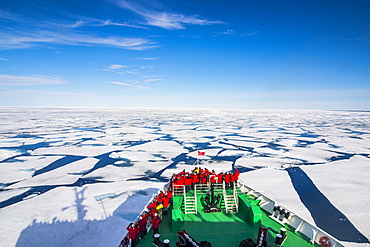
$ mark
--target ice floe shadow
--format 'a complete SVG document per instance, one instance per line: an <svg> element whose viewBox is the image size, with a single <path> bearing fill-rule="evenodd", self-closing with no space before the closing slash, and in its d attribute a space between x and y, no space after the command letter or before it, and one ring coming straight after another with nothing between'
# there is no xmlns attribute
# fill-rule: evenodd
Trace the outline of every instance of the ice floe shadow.
<svg viewBox="0 0 370 247"><path fill-rule="evenodd" d="M182 153L176 157L172 159L173 162L169 165L155 173L148 171L143 175L137 178L128 179L128 181L133 180L156 181L164 182L168 182L170 178L163 176L162 177L162 173L168 169L171 169L177 167L175 166L181 162L185 164L192 165L196 160L196 159L192 157L187 155L187 153Z"/></svg>
<svg viewBox="0 0 370 247"><path fill-rule="evenodd" d="M127 167L132 166L132 165L128 159L122 158L114 158L110 157L111 154L118 151L113 151L97 156L93 157L99 160L92 168L87 171L83 173L80 174L82 175L86 175L96 170L104 167L108 165L113 165L123 167ZM68 155L66 155L66 156L57 160L53 162L47 166L40 169L34 172L33 176L36 176L46 172L52 171L56 169L86 158L86 156ZM118 161L123 161L123 163L119 164L120 165L114 163ZM48 155L51 156L53 155Z"/></svg>
<svg viewBox="0 0 370 247"><path fill-rule="evenodd" d="M314 220L316 225L335 237L342 241L361 243L369 243L369 240L361 233L355 227L345 215L341 212L326 198L302 169L298 167L291 167L286 169L289 175L293 185L302 202L310 212ZM346 199L350 201L350 198ZM345 196L343 196L344 200Z"/></svg>
<svg viewBox="0 0 370 247"><path fill-rule="evenodd" d="M144 173L146 174L135 178L127 179L127 181L133 181L138 180L149 181L168 182L170 178L162 175L167 169L171 169L176 168L177 165L181 162L182 165L187 165L191 168L195 166L194 165L197 160L196 158L190 156L186 153L183 153L172 159L173 162L169 165L165 167L157 172L153 172L149 170ZM228 161L233 162L231 165L234 169L234 166L236 162L241 156L235 155L237 156L221 156L218 155L214 156L210 156L214 162ZM253 170L251 169L245 168L247 169L243 172Z"/></svg>
<svg viewBox="0 0 370 247"><path fill-rule="evenodd" d="M104 219L86 220L87 206L83 204L86 198L84 194L85 189L78 190L78 188L75 188L75 194L76 196L75 203L69 207L75 207L77 212L77 220L73 221L58 220L56 217L50 222L40 222L35 219L29 226L22 230L15 247L28 247L32 246L43 247L58 246L62 247L85 246L106 246L110 243L119 243L124 233L127 222L133 221L140 212L152 195L158 192L158 188L148 188L144 190L132 191L133 194L128 197L110 216L106 216ZM104 211L104 200L113 197L108 196L106 197L99 197L99 201ZM67 207L61 210L69 208Z"/></svg>
<svg viewBox="0 0 370 247"><path fill-rule="evenodd" d="M33 151L40 148L45 148L50 147L50 144L56 143L61 141L43 141L41 142L40 142L32 144L23 144L18 146L2 147L1 149L15 150L22 153L22 154L26 154L30 151Z"/></svg>

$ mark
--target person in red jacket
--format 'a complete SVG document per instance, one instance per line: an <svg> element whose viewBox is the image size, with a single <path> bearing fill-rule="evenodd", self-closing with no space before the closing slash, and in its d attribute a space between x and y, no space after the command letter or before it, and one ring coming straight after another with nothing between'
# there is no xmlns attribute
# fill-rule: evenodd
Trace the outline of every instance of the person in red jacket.
<svg viewBox="0 0 370 247"><path fill-rule="evenodd" d="M203 173L207 176L209 176L211 173L206 167Z"/></svg>
<svg viewBox="0 0 370 247"><path fill-rule="evenodd" d="M129 237L131 241L131 247L135 247L139 244L139 240L138 238L140 231L139 227L134 223L131 223L126 229L128 232Z"/></svg>
<svg viewBox="0 0 370 247"><path fill-rule="evenodd" d="M148 218L146 217L141 216L138 222L140 230L140 238L143 239L143 238L146 234L147 232L147 227L146 229Z"/></svg>
<svg viewBox="0 0 370 247"><path fill-rule="evenodd" d="M199 173L198 175L199 183L202 184L203 184L203 177L204 177L203 173Z"/></svg>
<svg viewBox="0 0 370 247"><path fill-rule="evenodd" d="M222 172L218 174L217 177L217 183L222 184L223 182L223 173Z"/></svg>
<svg viewBox="0 0 370 247"><path fill-rule="evenodd" d="M207 184L207 175L203 173L204 174L200 174L201 183L203 184Z"/></svg>
<svg viewBox="0 0 370 247"><path fill-rule="evenodd" d="M236 170L235 168L234 176L233 174L234 179L234 183L236 184L239 178L240 173L237 168Z"/></svg>
<svg viewBox="0 0 370 247"><path fill-rule="evenodd" d="M193 186L194 185L199 183L199 179L198 174L194 172L194 173L191 174Z"/></svg>
<svg viewBox="0 0 370 247"><path fill-rule="evenodd" d="M156 209L158 205L156 200L153 200L147 207L148 211L149 209L149 214L151 217L155 216L153 215L159 211Z"/></svg>
<svg viewBox="0 0 370 247"><path fill-rule="evenodd" d="M170 197L169 199L166 195L166 197L164 197L162 201L163 203L163 215L167 215L168 211L168 207L170 202Z"/></svg>
<svg viewBox="0 0 370 247"><path fill-rule="evenodd" d="M178 188L180 184L179 185L179 181L178 177L176 177L174 178L172 183L174 188Z"/></svg>
<svg viewBox="0 0 370 247"><path fill-rule="evenodd" d="M152 219L152 223L151 221L152 225L154 234L159 234L159 225L161 221L157 214L156 213Z"/></svg>
<svg viewBox="0 0 370 247"><path fill-rule="evenodd" d="M164 194L161 190L158 196L157 195L157 200L160 201L165 197L165 192Z"/></svg>
<svg viewBox="0 0 370 247"><path fill-rule="evenodd" d="M187 175L185 178L185 183L184 181L185 187L186 192L189 192L191 190L192 184L192 179L190 175Z"/></svg>
<svg viewBox="0 0 370 247"><path fill-rule="evenodd" d="M184 168L182 172L181 170L180 174L179 172L178 175L183 176L187 173L186 172Z"/></svg>
<svg viewBox="0 0 370 247"><path fill-rule="evenodd" d="M228 172L226 172L224 176L225 184L226 189L230 189L231 177L230 173Z"/></svg>
<svg viewBox="0 0 370 247"><path fill-rule="evenodd" d="M235 178L233 173L231 171L230 173L230 189L233 189L234 188L234 184Z"/></svg>
<svg viewBox="0 0 370 247"><path fill-rule="evenodd" d="M142 215L142 217L141 215L142 219L143 219L147 221L148 221L149 218L149 214L146 210Z"/></svg>
<svg viewBox="0 0 370 247"><path fill-rule="evenodd" d="M171 200L173 196L173 194L171 190L169 189L167 192L167 197Z"/></svg>
<svg viewBox="0 0 370 247"><path fill-rule="evenodd" d="M155 207L153 210L153 207L150 211L150 216L152 219L155 215L156 213L157 215L158 211Z"/></svg>

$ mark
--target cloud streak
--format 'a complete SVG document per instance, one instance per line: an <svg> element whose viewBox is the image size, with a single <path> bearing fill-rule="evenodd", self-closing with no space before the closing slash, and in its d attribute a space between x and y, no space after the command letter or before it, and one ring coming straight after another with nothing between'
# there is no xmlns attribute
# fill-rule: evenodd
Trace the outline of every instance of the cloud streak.
<svg viewBox="0 0 370 247"><path fill-rule="evenodd" d="M127 68L129 67L125 65L113 64L109 66L108 65L109 70L117 70L125 68Z"/></svg>
<svg viewBox="0 0 370 247"><path fill-rule="evenodd" d="M201 16L195 15L187 16L182 14L178 14L164 11L162 12L150 10L140 5L131 2L125 1L117 2L118 6L122 8L127 9L137 14L142 17L146 22L143 24L148 25L155 26L170 30L185 29L185 25L200 25L202 26L207 25L222 24L226 24L222 21L216 20L209 20L199 17Z"/></svg>
<svg viewBox="0 0 370 247"><path fill-rule="evenodd" d="M124 86L129 89L136 90L145 90L150 89L149 87L138 85L131 84L122 82L114 81L108 81L107 83L113 84L121 86Z"/></svg>
<svg viewBox="0 0 370 247"><path fill-rule="evenodd" d="M119 26L135 28L143 29L147 29L148 28L143 26L131 24L127 22L119 23L121 22L113 22L110 20L104 20L106 21L102 21L101 26Z"/></svg>
<svg viewBox="0 0 370 247"><path fill-rule="evenodd" d="M156 60L159 58L157 57L141 57L143 58L139 58L131 59L132 60L150 60L151 61Z"/></svg>
<svg viewBox="0 0 370 247"><path fill-rule="evenodd" d="M39 47L43 45L59 45L82 46L106 46L132 50L144 50L157 47L157 43L145 38L126 37L119 35L113 35L98 33L94 33L95 28L90 28L89 31L78 31L85 27L118 26L122 26L140 28L146 29L146 27L132 24L125 22L116 22L109 20L104 20L92 18L81 19L69 23L65 21L61 22L51 20L45 21L22 15L18 15L8 11L4 11L0 10L0 20L4 20L8 25L0 31L0 50L17 49Z"/></svg>
<svg viewBox="0 0 370 247"><path fill-rule="evenodd" d="M217 34L228 35L236 35L236 31L232 29L229 29L225 32L220 32Z"/></svg>
<svg viewBox="0 0 370 247"><path fill-rule="evenodd" d="M156 43L143 38L127 38L118 36L102 37L98 37L91 34L75 32L68 32L60 33L53 31L37 30L33 32L17 32L10 34L4 33L0 33L0 49L10 49L27 48L36 47L42 44L59 44L63 45L86 46L110 46L124 49L135 50L144 50L157 47Z"/></svg>
<svg viewBox="0 0 370 247"><path fill-rule="evenodd" d="M42 25L46 27L51 26L63 28L70 28L74 29L84 27L93 27L112 26L116 26L127 27L143 29L148 29L147 27L130 23L128 22L117 22L107 19L100 19L92 18L86 17L88 18L82 18L78 20L71 23L64 23L52 22L48 22Z"/></svg>
<svg viewBox="0 0 370 247"><path fill-rule="evenodd" d="M148 79L143 82L152 82L161 81L163 80L159 78L156 78L152 79Z"/></svg>
<svg viewBox="0 0 370 247"><path fill-rule="evenodd" d="M255 31L253 32L248 33L244 33L240 36L244 37L243 36L253 37L252 36L260 35L260 32L259 31Z"/></svg>
<svg viewBox="0 0 370 247"><path fill-rule="evenodd" d="M59 84L63 84L68 83L68 82L58 77L49 77L41 75L27 76L17 76L5 74L0 74L0 85L5 86L27 86L44 85Z"/></svg>

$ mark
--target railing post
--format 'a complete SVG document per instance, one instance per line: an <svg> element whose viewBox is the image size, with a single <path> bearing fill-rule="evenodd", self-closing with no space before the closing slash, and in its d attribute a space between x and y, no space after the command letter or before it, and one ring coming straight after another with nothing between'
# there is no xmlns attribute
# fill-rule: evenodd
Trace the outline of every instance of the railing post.
<svg viewBox="0 0 370 247"><path fill-rule="evenodd" d="M237 186L236 188L237 184L235 184L234 187L234 194L233 192L234 197L235 207L235 211L238 212L238 201L237 190Z"/></svg>
<svg viewBox="0 0 370 247"><path fill-rule="evenodd" d="M197 185L194 185L194 191L195 205L195 212L197 215L197 189L196 191Z"/></svg>
<svg viewBox="0 0 370 247"><path fill-rule="evenodd" d="M226 191L225 182L223 182L223 191L224 201L226 212L228 212L228 204L226 195Z"/></svg>

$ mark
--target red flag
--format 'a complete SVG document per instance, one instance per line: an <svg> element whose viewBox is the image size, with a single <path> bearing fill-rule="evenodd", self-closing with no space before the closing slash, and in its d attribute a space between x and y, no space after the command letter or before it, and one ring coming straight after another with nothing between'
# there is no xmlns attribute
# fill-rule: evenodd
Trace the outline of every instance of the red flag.
<svg viewBox="0 0 370 247"><path fill-rule="evenodd" d="M205 152L198 151L198 155L204 156L205 154Z"/></svg>

